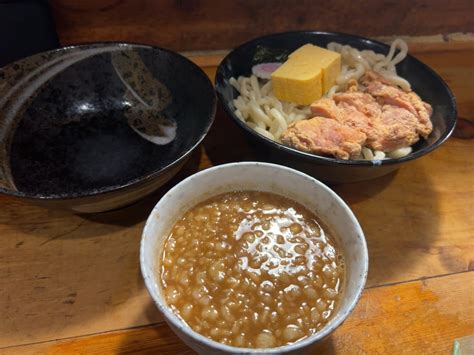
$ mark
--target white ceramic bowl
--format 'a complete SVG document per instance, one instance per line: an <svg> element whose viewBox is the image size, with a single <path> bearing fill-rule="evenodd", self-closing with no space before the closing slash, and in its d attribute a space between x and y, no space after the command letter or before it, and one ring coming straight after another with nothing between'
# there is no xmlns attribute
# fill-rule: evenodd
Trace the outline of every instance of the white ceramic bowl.
<svg viewBox="0 0 474 355"><path fill-rule="evenodd" d="M170 190L157 204L149 216L142 235L140 255L141 270L148 290L164 318L177 335L189 346L200 354L215 354L238 353L244 354L273 353L298 353L309 350L311 346L331 333L346 319L355 306L365 285L368 268L368 253L363 232L355 216L342 199L324 184L305 174L289 168L273 164L254 162L242 162L217 166L200 172L187 178ZM331 320L317 333L293 344L275 348L261 349L238 348L216 342L194 331L175 315L166 304L159 282L159 262L165 241L174 223L188 210L198 203L215 195L236 190L254 190L277 193L300 203L312 211L334 232L334 236L345 257L346 273L341 302L339 307Z"/></svg>

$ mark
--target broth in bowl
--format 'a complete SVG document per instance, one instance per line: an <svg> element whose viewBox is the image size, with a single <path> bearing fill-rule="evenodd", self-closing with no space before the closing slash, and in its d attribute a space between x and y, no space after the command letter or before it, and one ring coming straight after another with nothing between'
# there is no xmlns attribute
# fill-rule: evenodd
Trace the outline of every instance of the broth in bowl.
<svg viewBox="0 0 474 355"><path fill-rule="evenodd" d="M343 258L330 230L321 223L316 215L297 202L273 193L253 191L236 191L219 195L200 203L188 211L174 225L165 243L160 262L160 283L167 304L187 325L197 332L220 343L242 348L266 348L282 346L296 342L316 333L328 323L338 307L344 282L345 271Z"/></svg>

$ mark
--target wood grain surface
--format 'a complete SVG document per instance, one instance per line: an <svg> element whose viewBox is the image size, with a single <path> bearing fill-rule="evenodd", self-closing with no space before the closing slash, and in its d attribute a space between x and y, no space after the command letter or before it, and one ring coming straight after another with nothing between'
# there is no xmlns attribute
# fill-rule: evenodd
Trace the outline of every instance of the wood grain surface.
<svg viewBox="0 0 474 355"><path fill-rule="evenodd" d="M219 111L214 125L204 142L177 177L155 194L132 206L115 212L83 216L43 209L6 196L0 196L0 237L0 352L23 353L74 351L88 353L147 351L161 353L187 350L162 322L157 311L145 289L140 275L138 257L140 236L146 217L162 194L183 178L203 168L232 161L253 159L253 155L240 133L228 117ZM334 186L335 190L347 201L360 221L367 238L370 257L369 287L355 312L344 325L321 346L321 350L338 353L357 352L400 352L417 353L450 351L454 338L473 333L474 227L474 139L451 138L441 148L387 176L372 181ZM460 111L470 123L473 119L474 65L472 48L456 48L418 51L416 55L440 73L453 89L458 99ZM194 57L212 78L219 55Z"/></svg>
<svg viewBox="0 0 474 355"><path fill-rule="evenodd" d="M334 0L330 1L314 0L265 0L257 1L249 0L227 1L199 0L136 0L132 1L116 0L51 0L51 4L59 37L62 44L108 40L137 42L162 46L176 50L210 49L231 48L254 37L273 32L309 29L343 32L371 36L396 35L427 35L456 32L474 32L474 2L470 0L456 0L452 1L438 0L356 1Z"/></svg>
<svg viewBox="0 0 474 355"><path fill-rule="evenodd" d="M474 334L474 300L471 292L474 287L473 273L470 272L400 284L367 289L353 312L346 322L330 336L314 347L312 353L329 354L392 354L396 353L413 354L448 354L452 352L453 339ZM4 354L63 354L67 353L100 354L124 354L129 353L154 354L195 354L170 329L166 324L160 323L152 326L40 344L6 349Z"/></svg>

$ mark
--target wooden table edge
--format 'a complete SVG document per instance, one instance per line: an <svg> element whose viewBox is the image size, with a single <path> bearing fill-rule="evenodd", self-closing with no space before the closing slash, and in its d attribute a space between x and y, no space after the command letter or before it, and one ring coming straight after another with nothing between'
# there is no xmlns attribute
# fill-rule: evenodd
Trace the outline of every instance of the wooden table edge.
<svg viewBox="0 0 474 355"><path fill-rule="evenodd" d="M388 318L400 317L400 314L411 310L413 318L423 323L422 315L428 315L437 308L436 303L440 301L448 302L442 298L453 298L453 290L442 288L447 284L462 285L470 282L474 285L474 270L464 271L413 280L374 286L366 288L356 308L345 323L336 331L337 337L347 338L349 333L354 336L360 333L373 331L375 326L368 320L371 316L379 321L381 317ZM164 320L156 323L106 331L40 342L34 342L0 348L0 354L45 354L78 353L82 349L85 353L106 352L119 353L133 351L146 352L146 350L173 349L183 351L190 350L171 330ZM445 350L452 350L452 344L456 338L474 334L474 302L461 298L461 302L467 302L468 308L463 310L467 319L457 319L446 315L447 320L436 315L431 319L425 319L425 322L435 322L446 323L444 329L453 334L453 339L441 339L445 346ZM377 329L378 332L383 331L398 333L402 343L411 339L403 339L412 331L409 327L418 328L414 323L407 326L393 321L385 324L385 330ZM468 298L473 289L466 288L457 290ZM349 343L336 345L336 350L348 349ZM392 306L398 301L408 303L397 309ZM380 311L372 311L366 307L377 307ZM319 346L326 350L325 340ZM441 337L443 329L439 329L439 334L433 334ZM419 346L412 343L404 346ZM424 337L423 333L417 336ZM379 347L386 346L380 343Z"/></svg>

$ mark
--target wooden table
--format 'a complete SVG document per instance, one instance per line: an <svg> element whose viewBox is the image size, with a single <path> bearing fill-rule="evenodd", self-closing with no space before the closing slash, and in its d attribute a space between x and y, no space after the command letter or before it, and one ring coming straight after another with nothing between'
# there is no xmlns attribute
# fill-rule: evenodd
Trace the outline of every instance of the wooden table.
<svg viewBox="0 0 474 355"><path fill-rule="evenodd" d="M440 73L451 86L457 96L462 128L456 134L465 138L452 138L439 149L392 174L372 181L334 186L335 191L347 201L359 219L366 235L370 257L370 270L366 290L352 315L336 332L318 346L318 351L332 353L450 353L455 338L474 334L474 143L473 138L474 102L474 44L448 42L442 45L422 44L412 46L412 52ZM185 176L210 166L227 162L252 159L252 154L240 133L229 119L219 111L214 126L205 141L178 177L158 192L135 205L118 211L96 215L82 216L39 208L5 196L0 196L0 352L7 354L76 352L81 353L192 353L163 322L144 286L139 269L139 243L145 219L162 194ZM212 78L221 54L192 56Z"/></svg>

